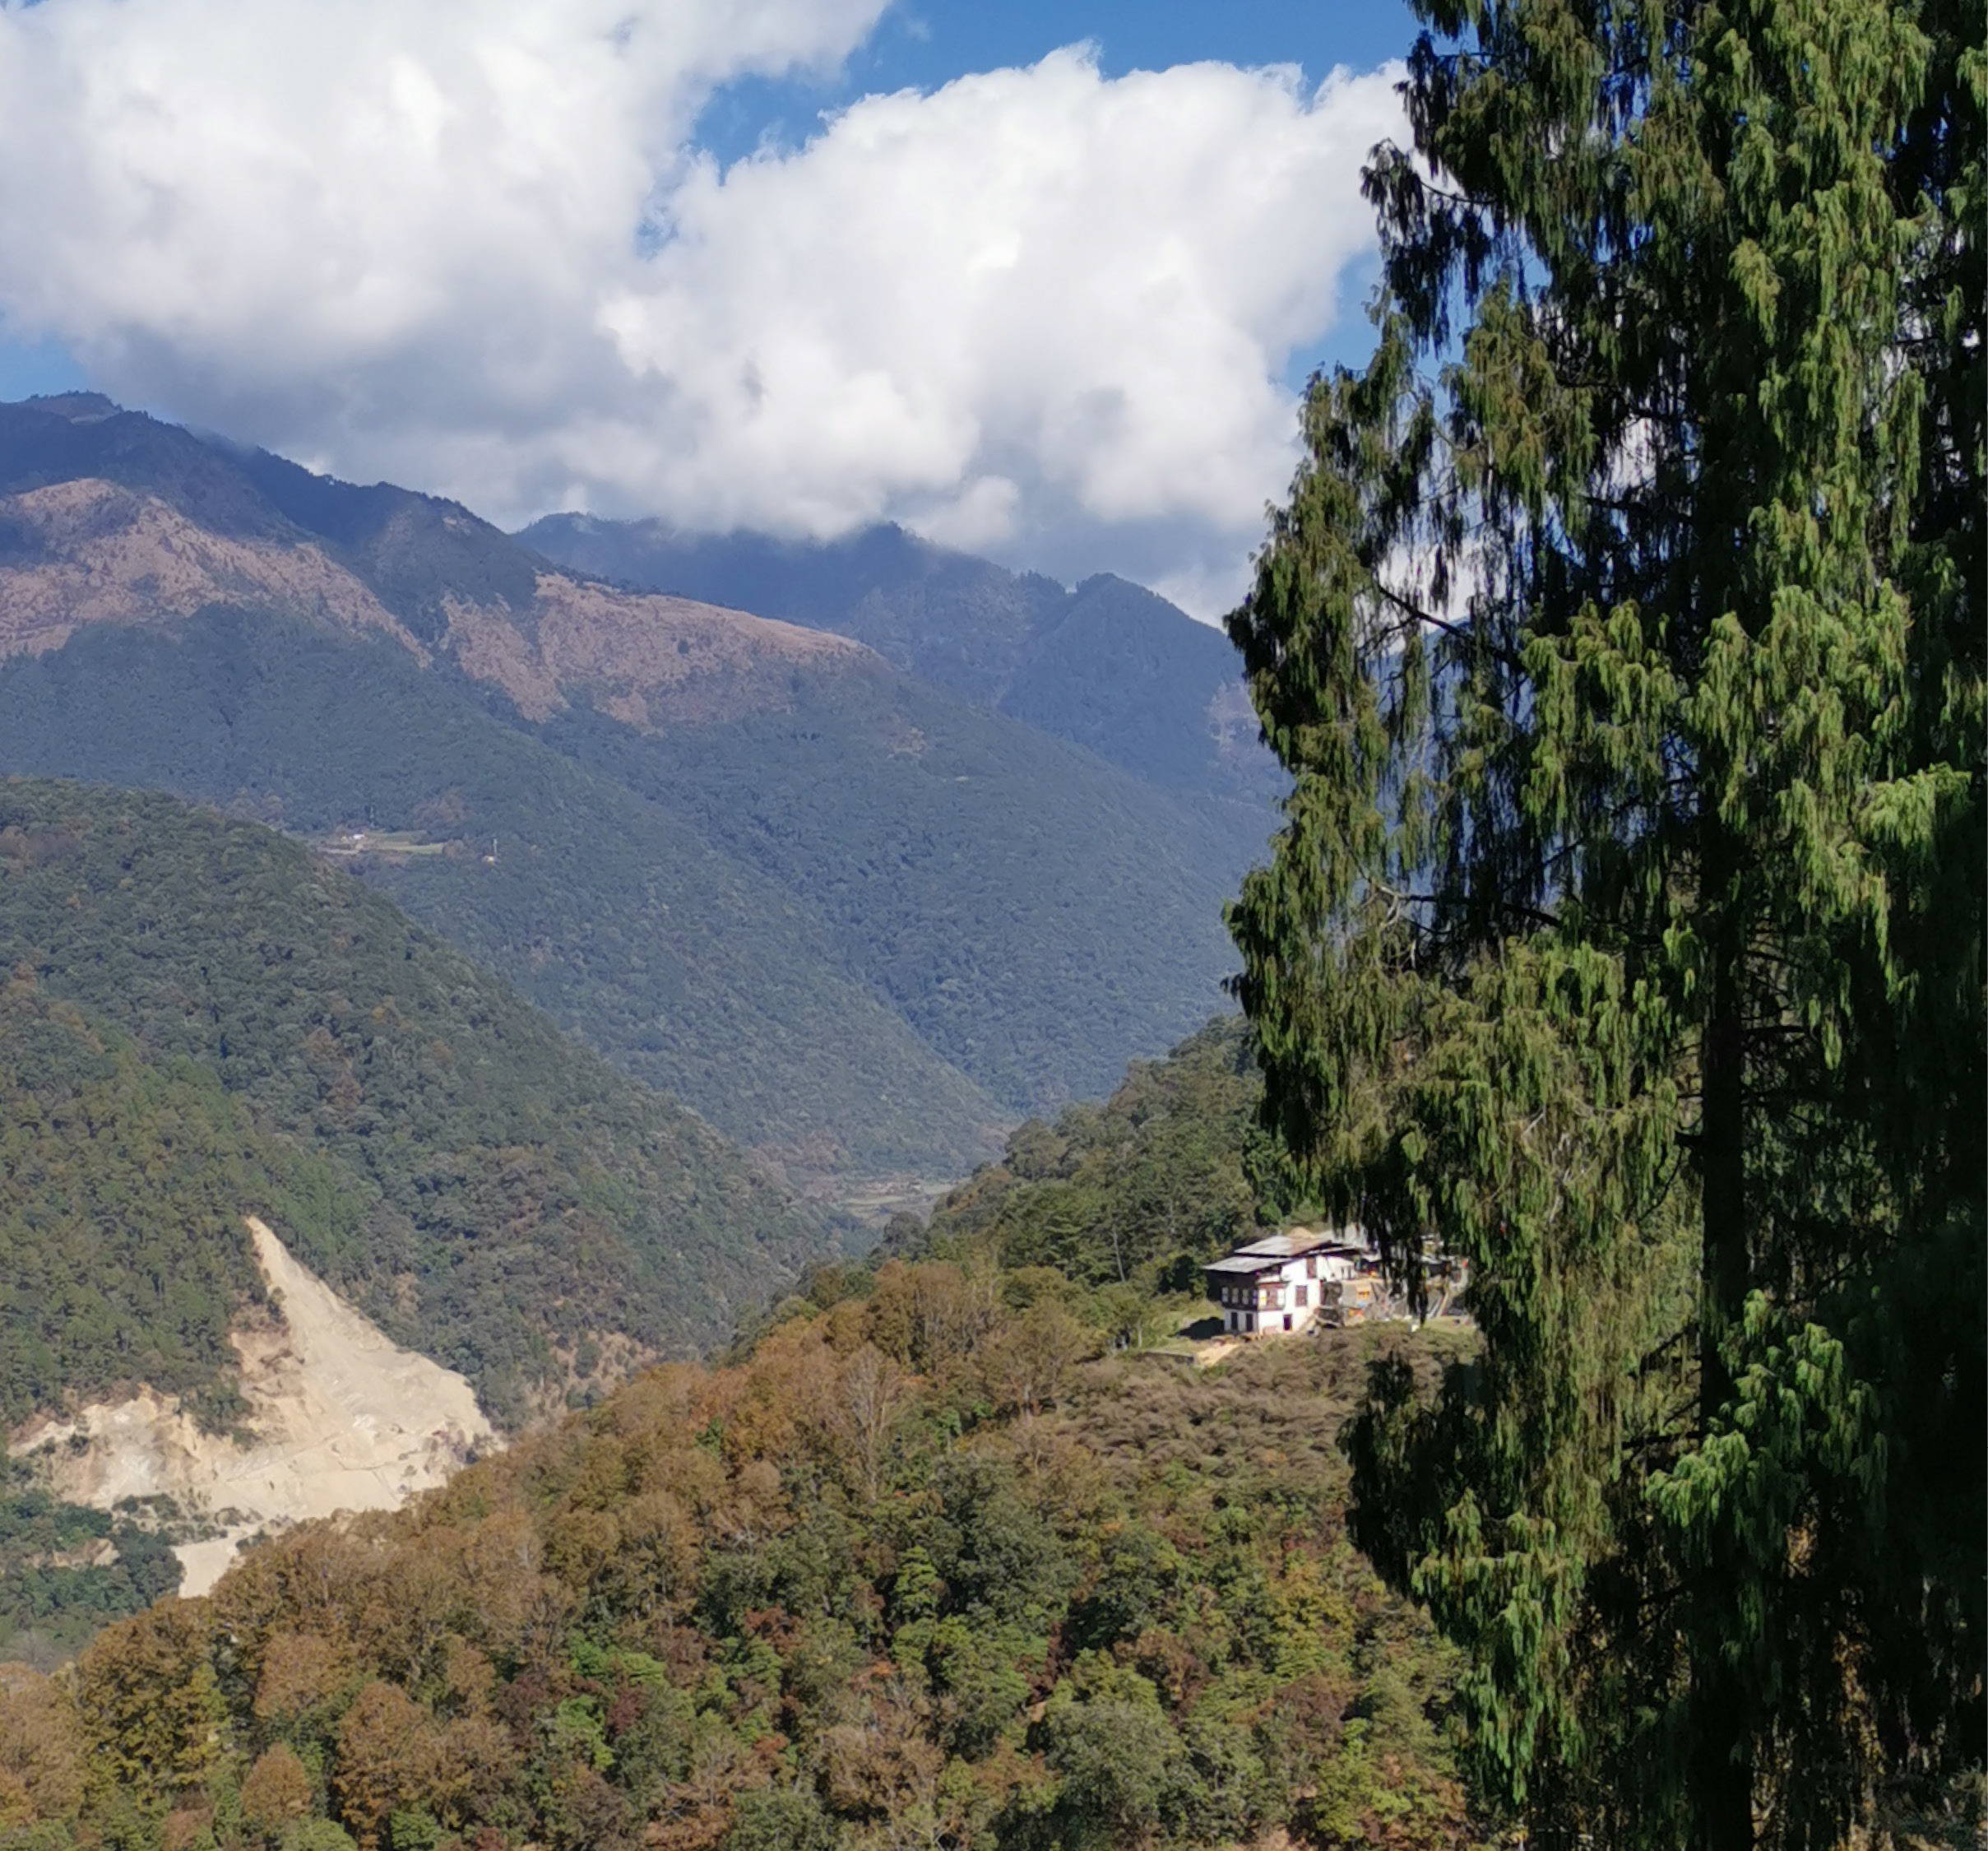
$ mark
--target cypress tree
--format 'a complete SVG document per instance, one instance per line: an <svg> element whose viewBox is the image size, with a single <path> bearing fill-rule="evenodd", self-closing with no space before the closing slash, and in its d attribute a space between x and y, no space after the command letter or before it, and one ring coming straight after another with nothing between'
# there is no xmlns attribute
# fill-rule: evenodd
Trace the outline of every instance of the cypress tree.
<svg viewBox="0 0 1988 1851"><path fill-rule="evenodd" d="M1978 1L1417 0L1424 26L1404 85L1413 149L1378 149L1366 175L1383 244L1371 362L1313 382L1301 467L1231 624L1267 738L1295 777L1284 831L1230 912L1267 1078L1265 1112L1309 1188L1364 1218L1411 1281L1433 1237L1470 1262L1482 1350L1425 1403L1384 1370L1352 1440L1360 1541L1467 1650L1461 1712L1479 1792L1532 1823L1537 1844L1819 1846L1857 1825L1960 1816L1983 1735L1984 1343L1982 9Z"/></svg>

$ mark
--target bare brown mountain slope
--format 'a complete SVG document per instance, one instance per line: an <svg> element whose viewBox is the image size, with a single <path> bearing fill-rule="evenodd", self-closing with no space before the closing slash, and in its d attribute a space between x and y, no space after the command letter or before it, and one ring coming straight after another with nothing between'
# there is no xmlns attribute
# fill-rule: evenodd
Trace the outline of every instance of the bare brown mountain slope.
<svg viewBox="0 0 1988 1851"><path fill-rule="evenodd" d="M541 721L573 706L595 707L620 721L646 728L676 718L710 721L791 708L795 676L883 668L880 657L847 638L679 597L613 589L557 569L456 504L382 485L365 489L311 476L273 457L237 457L176 427L81 397L0 407L0 656L53 652L91 624L168 628L214 605L262 610L350 633L390 635L424 664L452 661L471 679L502 689L526 718Z"/></svg>
<svg viewBox="0 0 1988 1851"><path fill-rule="evenodd" d="M616 721L645 730L669 720L719 721L791 707L793 670L883 666L868 649L827 633L665 595L627 593L549 571L538 574L534 599L521 616L503 600L480 604L452 595L446 599L445 648L465 674L502 688L526 718L540 721L575 703L595 707Z"/></svg>
<svg viewBox="0 0 1988 1851"><path fill-rule="evenodd" d="M0 530L7 541L0 573L0 656L58 649L84 625L104 622L156 627L215 605L251 603L357 633L379 631L392 636L425 661L428 653L364 584L309 540L231 536L205 530L161 499L99 479L85 477L0 499Z"/></svg>

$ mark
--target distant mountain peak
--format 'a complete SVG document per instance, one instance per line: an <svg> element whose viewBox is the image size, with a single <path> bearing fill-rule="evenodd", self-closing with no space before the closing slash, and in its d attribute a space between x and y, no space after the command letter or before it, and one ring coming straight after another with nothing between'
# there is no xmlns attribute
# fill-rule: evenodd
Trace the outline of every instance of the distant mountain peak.
<svg viewBox="0 0 1988 1851"><path fill-rule="evenodd" d="M126 409L100 392L87 391L44 395L35 395L21 402L39 411L62 417L74 422L89 422L124 414Z"/></svg>
<svg viewBox="0 0 1988 1851"><path fill-rule="evenodd" d="M1226 637L1147 588L1109 572L1087 576L1073 590L1040 573L1021 573L924 539L894 524L878 524L821 543L742 531L725 535L686 535L656 520L625 522L568 513L537 522L518 537L549 559L624 586L734 606L859 640L900 669L980 706L1021 720L1179 795L1266 805L1286 787L1282 774L1249 724L1237 726L1235 697L1243 690L1240 660Z"/></svg>

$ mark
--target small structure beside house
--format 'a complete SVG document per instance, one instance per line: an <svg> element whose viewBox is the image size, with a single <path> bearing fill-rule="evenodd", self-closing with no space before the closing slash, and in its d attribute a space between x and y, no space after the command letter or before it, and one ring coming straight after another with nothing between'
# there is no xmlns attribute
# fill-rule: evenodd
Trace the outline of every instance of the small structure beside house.
<svg viewBox="0 0 1988 1851"><path fill-rule="evenodd" d="M1360 1227L1334 1228L1296 1227L1253 1241L1203 1268L1208 1295L1221 1308L1226 1333L1244 1337L1300 1332L1322 1320L1330 1324L1358 1320L1369 1314L1362 1307L1350 1319L1348 1310L1366 1306L1386 1292L1377 1254Z"/></svg>

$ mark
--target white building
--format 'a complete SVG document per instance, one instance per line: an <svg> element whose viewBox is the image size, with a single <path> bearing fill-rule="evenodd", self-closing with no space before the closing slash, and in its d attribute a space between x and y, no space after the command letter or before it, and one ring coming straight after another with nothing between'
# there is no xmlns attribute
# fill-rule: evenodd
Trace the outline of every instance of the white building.
<svg viewBox="0 0 1988 1851"><path fill-rule="evenodd" d="M1252 1242L1203 1268L1209 1297L1221 1307L1225 1331L1242 1336L1294 1333L1307 1329L1324 1313L1328 1324L1356 1320L1376 1292L1379 1261L1360 1228L1295 1228ZM1346 1313L1355 1300L1362 1306L1350 1320Z"/></svg>

